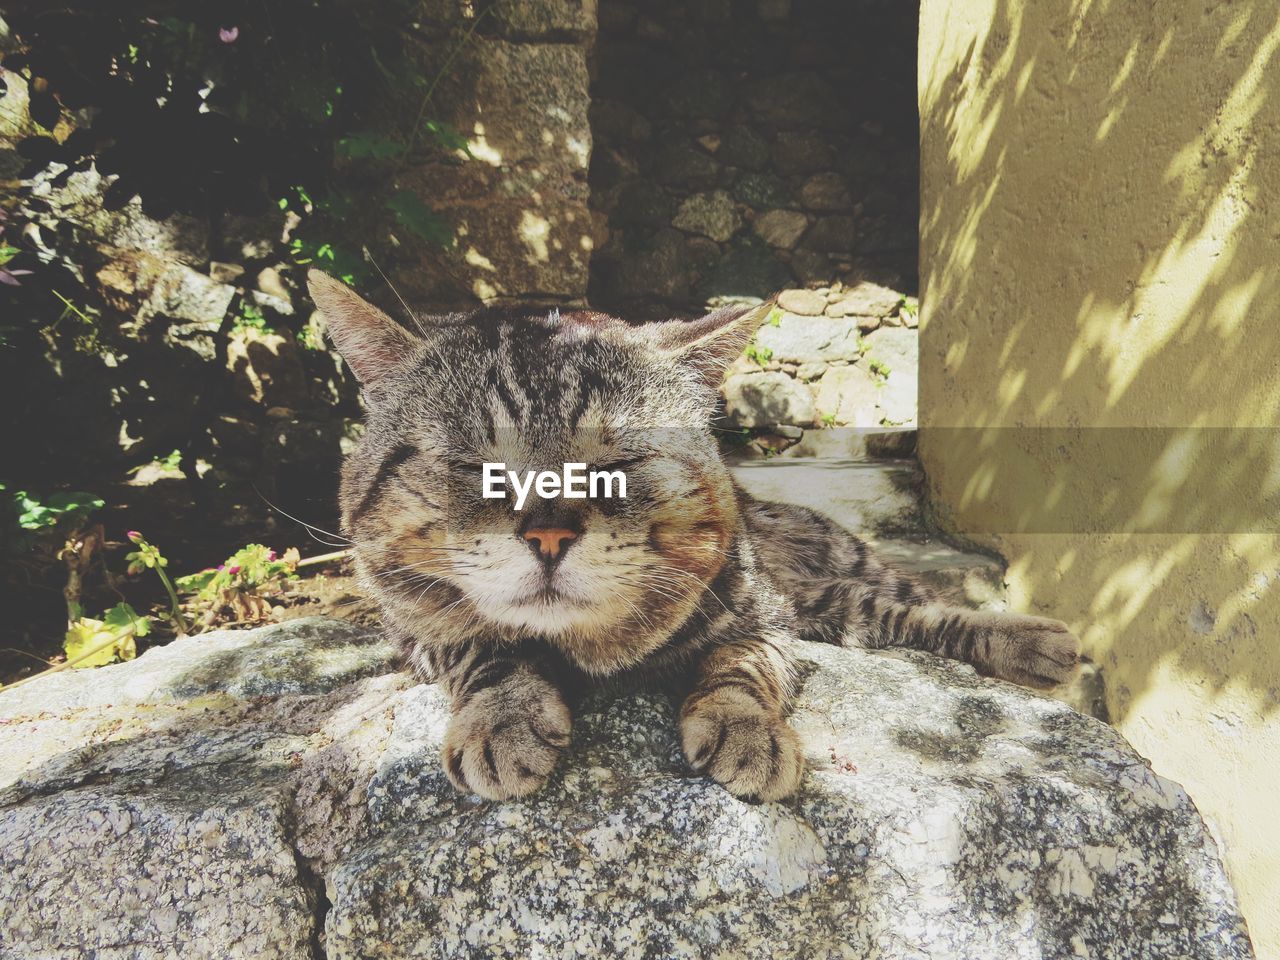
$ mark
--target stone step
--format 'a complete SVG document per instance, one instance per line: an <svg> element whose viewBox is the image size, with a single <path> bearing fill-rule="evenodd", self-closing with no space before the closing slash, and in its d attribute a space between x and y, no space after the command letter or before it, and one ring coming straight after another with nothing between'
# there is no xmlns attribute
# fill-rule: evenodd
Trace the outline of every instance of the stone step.
<svg viewBox="0 0 1280 960"><path fill-rule="evenodd" d="M800 505L822 512L852 532L866 537L923 536L926 531L920 497L921 474L916 462L904 460L872 462L850 459L777 458L769 460L741 460L730 464L732 474L746 491L759 499Z"/></svg>
<svg viewBox="0 0 1280 960"><path fill-rule="evenodd" d="M780 455L789 458L834 458L877 461L915 457L917 432L912 428L830 427L806 430L798 442L782 451Z"/></svg>
<svg viewBox="0 0 1280 960"><path fill-rule="evenodd" d="M867 461L914 459L918 434L914 428L900 427L827 427L802 429L794 427L776 427L756 432L750 442L731 455L740 460L770 460L776 457L790 459L827 459Z"/></svg>

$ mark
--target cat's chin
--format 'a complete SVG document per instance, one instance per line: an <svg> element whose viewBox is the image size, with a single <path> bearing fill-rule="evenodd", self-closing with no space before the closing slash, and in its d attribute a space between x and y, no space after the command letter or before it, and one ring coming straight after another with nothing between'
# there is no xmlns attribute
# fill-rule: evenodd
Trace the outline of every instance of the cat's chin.
<svg viewBox="0 0 1280 960"><path fill-rule="evenodd" d="M488 617L504 625L548 636L555 636L587 629L598 629L610 625L616 618L607 614L599 605L579 601L567 596L536 593L517 601L491 605L484 611Z"/></svg>

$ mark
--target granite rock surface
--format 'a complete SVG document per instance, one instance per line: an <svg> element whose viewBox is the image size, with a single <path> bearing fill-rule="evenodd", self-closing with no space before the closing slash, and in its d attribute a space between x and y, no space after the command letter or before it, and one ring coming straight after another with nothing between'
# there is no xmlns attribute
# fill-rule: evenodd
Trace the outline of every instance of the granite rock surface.
<svg viewBox="0 0 1280 960"><path fill-rule="evenodd" d="M394 651L377 633L336 621L310 620L184 639L118 666L62 674L0 694L0 956L5 957L721 957L1250 957L1248 938L1213 842L1183 789L1153 773L1115 731L1054 701L923 655L894 656L805 645L801 654L805 682L794 721L807 743L810 770L798 795L782 804L748 805L687 770L677 746L671 701L657 693L588 700L577 717L570 756L544 792L518 803L486 804L452 791L437 756L449 713L441 691L394 671Z"/></svg>

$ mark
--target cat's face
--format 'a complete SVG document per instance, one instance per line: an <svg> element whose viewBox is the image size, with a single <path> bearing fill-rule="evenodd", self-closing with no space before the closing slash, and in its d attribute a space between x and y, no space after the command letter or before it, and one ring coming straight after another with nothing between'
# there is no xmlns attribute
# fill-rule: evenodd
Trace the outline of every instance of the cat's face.
<svg viewBox="0 0 1280 960"><path fill-rule="evenodd" d="M759 323L758 311L728 310L699 321L634 328L596 313L480 313L425 322L423 335L410 335L328 278L313 281L313 293L342 352L367 387L367 433L343 471L343 519L368 579L392 620L411 629L490 632L502 640L536 636L555 644L587 670L607 673L643 659L683 621L719 571L738 518L734 494L708 425L720 368L736 355ZM504 464L524 486L530 471L563 474L565 463L612 475L610 497L599 480L593 497L541 496L531 487L520 510L513 480L488 485L506 497L485 497L485 464Z"/></svg>

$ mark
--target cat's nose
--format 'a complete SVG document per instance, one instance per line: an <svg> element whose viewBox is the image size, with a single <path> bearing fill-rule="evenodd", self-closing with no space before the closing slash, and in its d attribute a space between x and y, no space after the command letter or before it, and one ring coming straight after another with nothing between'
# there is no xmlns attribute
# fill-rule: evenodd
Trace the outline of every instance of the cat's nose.
<svg viewBox="0 0 1280 960"><path fill-rule="evenodd" d="M553 561L558 559L578 537L578 532L565 528L558 527L554 528L535 528L527 530L523 533L523 537L541 558L547 561Z"/></svg>

